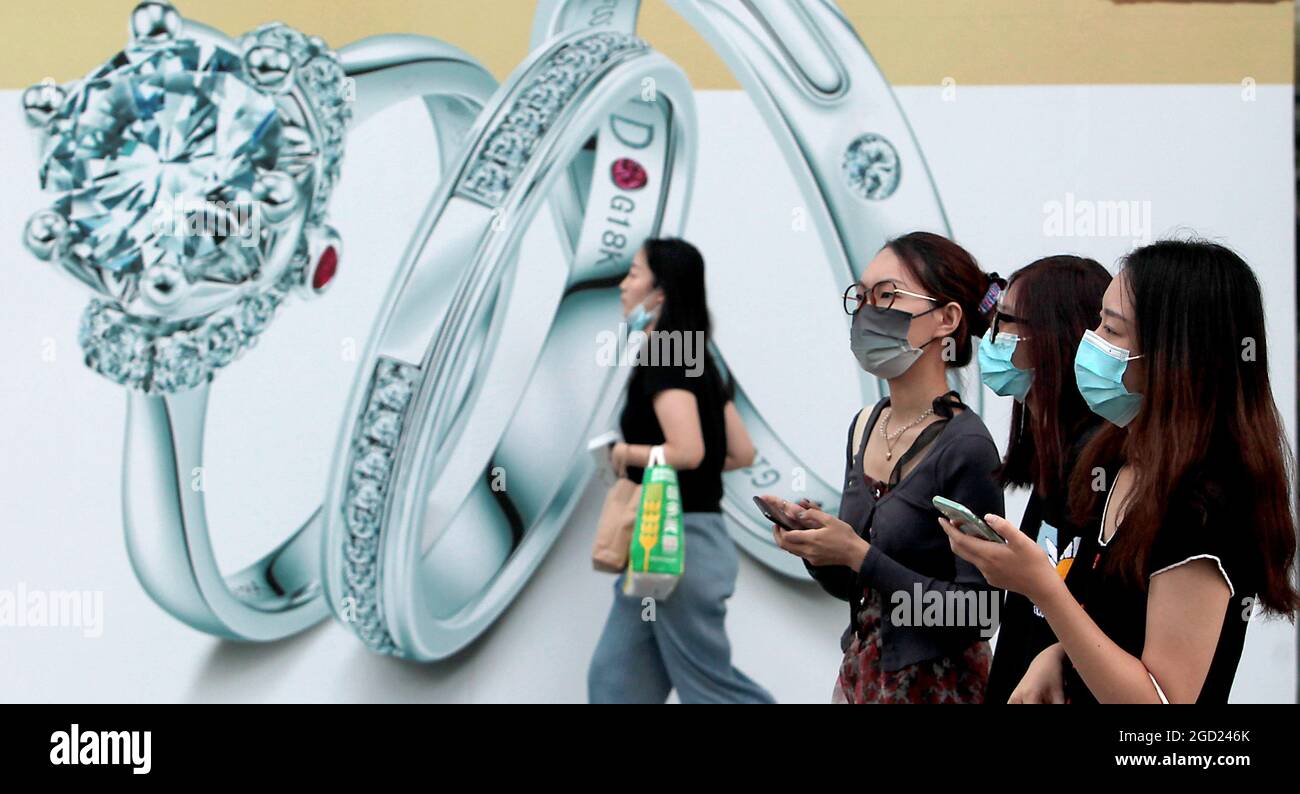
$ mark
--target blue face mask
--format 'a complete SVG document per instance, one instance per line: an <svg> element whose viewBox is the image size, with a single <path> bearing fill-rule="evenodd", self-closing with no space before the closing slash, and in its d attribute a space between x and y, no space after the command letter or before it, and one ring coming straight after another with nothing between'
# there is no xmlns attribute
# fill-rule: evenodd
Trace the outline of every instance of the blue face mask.
<svg viewBox="0 0 1300 794"><path fill-rule="evenodd" d="M999 333L994 339L991 328L981 339L978 350L978 361L982 382L996 394L1000 396L1010 396L1019 402L1023 402L1033 380L1033 369L1020 369L1012 361L1017 345L1022 338L1010 333Z"/></svg>
<svg viewBox="0 0 1300 794"><path fill-rule="evenodd" d="M639 331L643 330L653 321L657 314L657 311L653 312L647 310L643 302L636 305L631 311L626 319L628 326L631 331Z"/></svg>
<svg viewBox="0 0 1300 794"><path fill-rule="evenodd" d="M1129 355L1129 351L1111 344L1089 329L1085 333L1076 355L1074 369L1079 390L1091 410L1121 428L1130 423L1140 410L1142 395L1128 392L1122 381L1128 361L1143 357Z"/></svg>

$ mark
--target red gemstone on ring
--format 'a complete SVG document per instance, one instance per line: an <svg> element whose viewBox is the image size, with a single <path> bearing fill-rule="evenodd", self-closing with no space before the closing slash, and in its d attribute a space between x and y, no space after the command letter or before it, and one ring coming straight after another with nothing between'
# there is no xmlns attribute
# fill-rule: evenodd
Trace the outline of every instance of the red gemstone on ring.
<svg viewBox="0 0 1300 794"><path fill-rule="evenodd" d="M611 167L611 175L615 185L624 190L637 190L643 188L648 183L648 175L645 169L637 161L630 158L623 158L614 162Z"/></svg>
<svg viewBox="0 0 1300 794"><path fill-rule="evenodd" d="M338 255L334 246L328 246L322 253L313 272L311 284L314 290L320 291L330 282L337 272L338 262Z"/></svg>

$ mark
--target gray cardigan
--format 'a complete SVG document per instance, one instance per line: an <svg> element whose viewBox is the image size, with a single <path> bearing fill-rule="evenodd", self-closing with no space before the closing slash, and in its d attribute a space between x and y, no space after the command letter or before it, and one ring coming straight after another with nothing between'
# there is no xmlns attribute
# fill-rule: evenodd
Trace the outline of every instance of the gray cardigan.
<svg viewBox="0 0 1300 794"><path fill-rule="evenodd" d="M850 603L850 624L841 638L842 649L847 649L857 628L857 616L867 587L878 590L882 600L881 657L884 669L891 672L918 662L961 653L980 638L980 625L952 626L895 625L891 617L894 593L901 593L912 599L918 585L923 596L934 590L941 597L973 591L988 604L1001 599L995 588L990 587L977 568L953 554L930 499L938 494L966 505L979 517L987 513L1004 514L1003 492L993 476L1000 463L997 448L981 418L971 409L954 414L936 401L940 413L951 415L921 460L899 483L878 499L864 481L859 460L883 408L890 403L887 396L874 407L856 455L853 449L853 429L858 417L851 423L846 448L846 470L839 516L871 544L858 571L845 566L805 566L828 593Z"/></svg>

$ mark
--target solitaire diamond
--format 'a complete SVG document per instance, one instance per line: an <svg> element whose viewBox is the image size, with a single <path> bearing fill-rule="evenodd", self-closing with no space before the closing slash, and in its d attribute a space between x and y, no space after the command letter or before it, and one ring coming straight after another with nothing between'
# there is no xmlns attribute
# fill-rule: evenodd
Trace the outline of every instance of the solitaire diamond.
<svg viewBox="0 0 1300 794"><path fill-rule="evenodd" d="M62 192L54 207L69 221L66 255L85 268L107 270L132 285L144 268L160 262L188 268L197 254L200 274L220 281L221 237L196 246L187 223L174 223L174 216L208 212L214 199L232 204L249 203L256 172L276 168L281 125L275 102L246 81L239 55L212 45L182 39L157 48L128 48L91 76L67 100L52 123L53 141L41 169L42 187Z"/></svg>
<svg viewBox="0 0 1300 794"><path fill-rule="evenodd" d="M133 43L73 87L39 84L49 106L39 122L44 134L40 186L55 194L51 207L32 216L23 240L39 259L56 261L102 296L88 307L81 340L88 366L114 381L151 394L170 394L202 386L256 341L292 288L307 296L324 291L338 268L337 234L323 222L330 192L338 175L346 126L351 116L351 84L337 55L320 40L277 23L256 29L236 42L210 32L185 36L177 14L165 3L145 1L133 19ZM317 257L309 268L306 251Z"/></svg>

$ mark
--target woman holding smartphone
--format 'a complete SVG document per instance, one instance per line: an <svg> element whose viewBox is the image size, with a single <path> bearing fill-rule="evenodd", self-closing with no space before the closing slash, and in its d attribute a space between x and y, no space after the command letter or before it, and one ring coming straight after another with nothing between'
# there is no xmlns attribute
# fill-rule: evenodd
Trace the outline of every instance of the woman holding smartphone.
<svg viewBox="0 0 1300 794"><path fill-rule="evenodd" d="M1071 482L1071 505L1078 517L1091 520L1078 557L1063 584L1036 544L996 514L985 518L1006 544L979 542L944 525L955 553L977 565L990 582L1025 595L1040 608L1059 641L1038 655L1011 696L1011 702L1227 702L1250 618L1261 611L1293 617L1300 599L1291 580L1297 529L1291 512L1290 455L1270 386L1261 293L1254 273L1238 255L1217 244L1193 241L1162 241L1134 250L1104 295L1098 329L1086 332L1075 359L1077 385L1090 408L1109 422L1085 448Z"/></svg>
<svg viewBox="0 0 1300 794"><path fill-rule="evenodd" d="M1078 340L1095 322L1111 276L1096 260L1060 254L1040 259L1014 272L1001 296L989 330L981 341L978 356L982 382L998 395L1014 398L1006 456L998 473L1001 486L1031 487L1020 526L1025 535L1039 544L1061 577L1069 571L1083 535L1069 516L1068 479L1080 452L1104 420L1090 410L1076 387L1073 366ZM1022 594L1008 592L1001 608L986 702L1005 704L1034 658L1055 640L1040 611Z"/></svg>
<svg viewBox="0 0 1300 794"><path fill-rule="evenodd" d="M775 540L783 549L802 558L813 577L834 597L850 602L850 624L840 640L844 655L833 696L835 702L982 702L991 656L975 612L994 613L998 596L975 567L954 556L943 535L934 531L933 496L945 496L981 514L1003 506L1002 492L993 475L999 464L997 449L984 423L947 385L947 370L970 363L974 339L986 329L980 306L991 301L1000 287L997 279L984 273L967 251L945 237L917 231L888 242L844 296L845 309L853 318L850 346L862 369L888 381L890 396L859 412L849 427L843 495L838 517L831 516L805 501L795 505L772 495L763 498L806 530L773 529ZM920 604L961 602L971 607L960 620L944 606L939 619L912 625Z"/></svg>
<svg viewBox="0 0 1300 794"><path fill-rule="evenodd" d="M658 356L641 356L630 379L620 423L623 439L610 450L614 469L639 483L653 446L661 446L667 464L677 469L688 564L671 596L656 603L654 620L645 619L642 599L622 594L622 577L615 581L614 600L588 672L589 700L594 703L663 703L675 688L682 703L721 702L772 703L772 695L732 665L730 645L725 630L726 600L733 594L739 558L721 517L722 471L751 465L756 452L732 399L708 351L711 327L706 298L703 258L695 247L680 239L647 240L620 286L623 308L631 328L650 334L649 349L693 351L693 360L663 360Z"/></svg>

